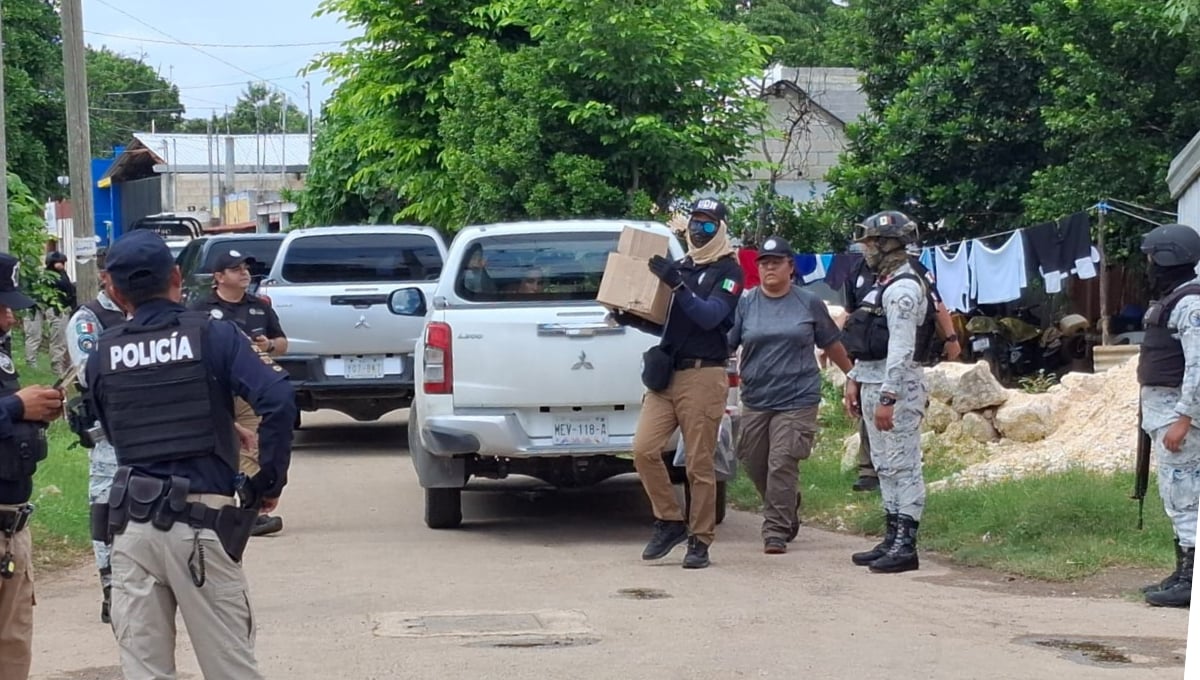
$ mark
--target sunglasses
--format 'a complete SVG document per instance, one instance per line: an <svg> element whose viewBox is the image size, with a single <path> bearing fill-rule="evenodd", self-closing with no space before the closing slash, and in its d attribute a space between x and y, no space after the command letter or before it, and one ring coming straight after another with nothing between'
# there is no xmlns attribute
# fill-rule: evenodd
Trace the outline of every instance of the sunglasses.
<svg viewBox="0 0 1200 680"><path fill-rule="evenodd" d="M718 224L711 221L693 220L689 223L691 227L697 228L704 233L710 235L715 234L718 229Z"/></svg>

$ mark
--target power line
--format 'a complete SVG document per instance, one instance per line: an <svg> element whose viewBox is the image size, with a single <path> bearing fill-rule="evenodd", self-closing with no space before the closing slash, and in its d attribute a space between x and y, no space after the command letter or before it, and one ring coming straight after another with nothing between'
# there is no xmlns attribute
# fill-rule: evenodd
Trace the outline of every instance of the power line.
<svg viewBox="0 0 1200 680"><path fill-rule="evenodd" d="M309 47L321 46L341 45L343 41L326 41L270 44L266 43L248 44L186 42L175 40L166 40L106 33L97 31L85 31L87 34L147 43L166 44L175 44L190 47L197 47L227 49L270 48Z"/></svg>
<svg viewBox="0 0 1200 680"><path fill-rule="evenodd" d="M160 34L165 36L178 44L186 46L236 70L252 77L260 81L264 80L262 77L247 70L209 52L197 46L191 45L168 33L152 25L138 17L120 8L113 5L105 0L95 0L99 3ZM300 95L294 91L289 89L295 96L299 97Z"/></svg>
<svg viewBox="0 0 1200 680"><path fill-rule="evenodd" d="M191 86L183 86L173 85L172 87L125 91L110 92L102 93L106 96L115 96L139 94L150 94L160 92L168 92L174 90L182 90L209 89L239 85L245 85L247 81L241 80L241 81ZM308 77L301 75L290 75L258 80L257 82L275 82L283 80L296 79ZM314 73L325 72L325 69L320 69Z"/></svg>

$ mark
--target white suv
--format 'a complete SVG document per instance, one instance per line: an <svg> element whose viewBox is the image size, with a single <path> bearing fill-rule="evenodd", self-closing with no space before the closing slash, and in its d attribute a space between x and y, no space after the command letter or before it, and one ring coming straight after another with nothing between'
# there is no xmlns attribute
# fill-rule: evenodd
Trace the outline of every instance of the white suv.
<svg viewBox="0 0 1200 680"><path fill-rule="evenodd" d="M425 330L415 349L415 395L409 417L409 449L425 495L425 521L430 528L455 528L462 522L461 493L471 477L503 478L511 474L532 476L558 487L583 486L634 471L630 454L644 390L639 369L642 353L658 339L633 329L609 324L595 298L609 253L615 251L621 230L628 226L670 236L671 257L682 257L682 247L663 224L614 221L548 221L469 227L458 233L448 251L443 272L431 296L413 288L398 290L392 297L393 313L426 317ZM718 483L718 508L723 518L725 483ZM671 468L674 478L682 478L682 469Z"/></svg>

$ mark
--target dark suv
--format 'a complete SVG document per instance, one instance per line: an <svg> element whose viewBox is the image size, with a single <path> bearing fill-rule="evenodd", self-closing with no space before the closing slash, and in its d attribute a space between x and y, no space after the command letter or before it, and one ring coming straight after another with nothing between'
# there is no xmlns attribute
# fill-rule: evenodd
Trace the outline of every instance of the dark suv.
<svg viewBox="0 0 1200 680"><path fill-rule="evenodd" d="M213 286L211 268L218 254L234 250L251 257L256 261L251 267L252 281L249 293L255 293L259 284L270 270L286 233L250 233L209 236L191 240L175 260L180 267L183 280L183 304L188 305L208 295Z"/></svg>

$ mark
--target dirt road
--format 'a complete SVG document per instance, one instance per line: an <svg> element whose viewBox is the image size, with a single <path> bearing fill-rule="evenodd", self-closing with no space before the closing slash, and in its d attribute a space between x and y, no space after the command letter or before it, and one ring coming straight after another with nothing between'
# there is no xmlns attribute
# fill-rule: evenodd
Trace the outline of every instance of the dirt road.
<svg viewBox="0 0 1200 680"><path fill-rule="evenodd" d="M491 492L465 496L466 523L461 531L430 531L422 523L422 495L403 447L406 437L402 413L376 425L351 424L335 414L308 415L297 441L291 482L281 508L286 530L275 537L253 539L246 559L258 629L258 658L268 678L574 678L630 680L636 678L1012 678L1043 679L1120 677L1124 680L1182 677L1188 612L1156 609L1117 598L1039 597L1019 593L927 560L919 572L895 576L873 575L850 564L849 553L869 545L865 540L805 528L787 556L762 555L756 516L734 511L719 529L711 569L681 570L682 547L661 562L643 564L639 555L649 532L648 509L635 479L614 480L593 490L555 495ZM89 565L39 582L33 677L50 680L120 678L110 628L98 622L95 578ZM180 623L180 678L201 677Z"/></svg>

